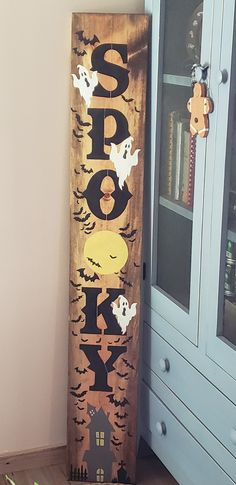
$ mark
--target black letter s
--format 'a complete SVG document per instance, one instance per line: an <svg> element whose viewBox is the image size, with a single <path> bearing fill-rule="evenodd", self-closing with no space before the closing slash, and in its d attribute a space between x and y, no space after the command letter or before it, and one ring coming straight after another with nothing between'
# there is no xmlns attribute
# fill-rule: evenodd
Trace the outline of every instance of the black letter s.
<svg viewBox="0 0 236 485"><path fill-rule="evenodd" d="M92 96L105 97L116 97L122 94L127 88L129 83L129 79L128 77L129 71L122 67L107 61L103 58L108 50L116 50L120 55L122 59L123 63L127 63L127 44L114 44L109 43L103 44L95 48L91 56L92 70L98 71L99 73L107 75L112 77L117 80L117 87L111 92L105 89L100 83L96 86Z"/></svg>

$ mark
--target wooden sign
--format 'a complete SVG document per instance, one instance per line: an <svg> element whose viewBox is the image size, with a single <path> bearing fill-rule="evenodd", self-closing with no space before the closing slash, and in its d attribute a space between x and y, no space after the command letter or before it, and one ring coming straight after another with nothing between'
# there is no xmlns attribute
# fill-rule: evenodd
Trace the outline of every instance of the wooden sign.
<svg viewBox="0 0 236 485"><path fill-rule="evenodd" d="M142 221L146 84L148 27L148 17L143 15L73 14L72 37L72 79L71 115L72 123L71 154L71 253L70 278L69 370L68 419L68 478L73 481L107 483L134 483L135 479L139 342Z"/></svg>

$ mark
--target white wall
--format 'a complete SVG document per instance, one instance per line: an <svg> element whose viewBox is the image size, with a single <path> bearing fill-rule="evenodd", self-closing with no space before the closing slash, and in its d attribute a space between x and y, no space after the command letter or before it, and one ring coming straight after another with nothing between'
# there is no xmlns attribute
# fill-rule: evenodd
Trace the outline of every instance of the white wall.
<svg viewBox="0 0 236 485"><path fill-rule="evenodd" d="M70 30L71 11L102 12L142 12L144 0L1 0L0 5L0 453L57 445L66 443L67 326L68 304L69 220L69 140Z"/></svg>

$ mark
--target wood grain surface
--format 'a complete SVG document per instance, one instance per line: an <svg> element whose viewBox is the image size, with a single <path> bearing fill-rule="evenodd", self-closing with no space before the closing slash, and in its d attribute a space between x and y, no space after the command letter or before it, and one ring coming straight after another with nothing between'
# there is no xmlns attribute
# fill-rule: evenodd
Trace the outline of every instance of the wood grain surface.
<svg viewBox="0 0 236 485"><path fill-rule="evenodd" d="M33 485L34 481L37 481L39 485L69 485L74 482L67 482L65 465L53 465L55 466L42 467L31 470L26 470L19 472L9 474L10 478L14 479L17 485ZM137 463L137 485L176 485L177 483L169 473L161 462L156 458L149 458L139 459ZM2 475L0 475L0 485L9 485ZM84 482L76 482L79 484Z"/></svg>
<svg viewBox="0 0 236 485"><path fill-rule="evenodd" d="M71 133L71 184L70 193L71 215L70 303L69 342L68 438L68 478L75 480L82 477L85 481L135 483L137 394L139 346L140 294L142 235L144 151L147 56L148 40L148 17L144 15L73 14L72 32Z"/></svg>
<svg viewBox="0 0 236 485"><path fill-rule="evenodd" d="M14 454L10 453L6 453L0 456L0 474L3 474L36 468L46 467L50 465L57 465L65 463L66 451L65 446L61 446L57 447L53 447L39 448L26 451L19 452Z"/></svg>

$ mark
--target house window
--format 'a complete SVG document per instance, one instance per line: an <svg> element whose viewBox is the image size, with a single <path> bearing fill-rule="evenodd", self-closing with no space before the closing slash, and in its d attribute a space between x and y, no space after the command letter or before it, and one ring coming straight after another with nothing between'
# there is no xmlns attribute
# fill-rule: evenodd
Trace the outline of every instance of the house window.
<svg viewBox="0 0 236 485"><path fill-rule="evenodd" d="M104 432L96 432L96 445L99 446L104 446Z"/></svg>
<svg viewBox="0 0 236 485"><path fill-rule="evenodd" d="M104 470L100 468L98 470L97 468L96 478L97 482L103 483L104 481Z"/></svg>

